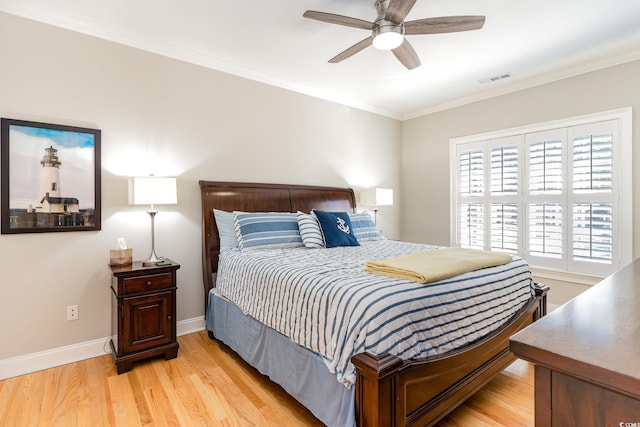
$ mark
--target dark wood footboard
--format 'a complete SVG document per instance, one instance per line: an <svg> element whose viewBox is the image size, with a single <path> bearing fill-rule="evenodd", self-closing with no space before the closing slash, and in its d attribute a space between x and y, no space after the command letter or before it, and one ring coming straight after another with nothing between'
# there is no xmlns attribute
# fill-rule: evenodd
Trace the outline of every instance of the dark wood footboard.
<svg viewBox="0 0 640 427"><path fill-rule="evenodd" d="M368 427L431 426L447 415L515 360L515 356L509 350L509 338L515 333L529 325L546 314L546 296L549 288L542 284L535 284L535 296L506 324L488 336L474 343L445 354L433 357L405 361L397 357L389 355L375 356L365 353L355 355L352 359L357 371L356 388L356 411L359 427Z"/></svg>

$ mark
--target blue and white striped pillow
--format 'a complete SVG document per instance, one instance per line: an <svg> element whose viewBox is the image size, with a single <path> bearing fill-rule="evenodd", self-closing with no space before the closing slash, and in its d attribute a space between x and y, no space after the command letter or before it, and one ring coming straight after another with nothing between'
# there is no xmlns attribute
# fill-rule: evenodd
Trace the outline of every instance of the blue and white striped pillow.
<svg viewBox="0 0 640 427"><path fill-rule="evenodd" d="M240 249L280 248L303 247L302 239L299 231L296 213L263 212L259 213L251 213L234 211L234 219L236 235Z"/></svg>
<svg viewBox="0 0 640 427"><path fill-rule="evenodd" d="M371 217L367 212L363 212L361 213L349 213L350 219L354 234L359 241L365 241L384 240L385 238L379 231Z"/></svg>
<svg viewBox="0 0 640 427"><path fill-rule="evenodd" d="M297 220L302 240L305 247L310 248L324 248L325 244L317 219L314 215L298 211L297 216Z"/></svg>

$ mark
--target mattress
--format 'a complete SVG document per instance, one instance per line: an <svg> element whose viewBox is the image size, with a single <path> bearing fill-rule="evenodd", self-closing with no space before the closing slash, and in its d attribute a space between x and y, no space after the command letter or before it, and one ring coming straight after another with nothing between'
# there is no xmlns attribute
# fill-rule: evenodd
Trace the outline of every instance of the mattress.
<svg viewBox="0 0 640 427"><path fill-rule="evenodd" d="M355 383L355 369L350 360L353 355L366 351L375 354L389 353L405 359L438 355L476 341L501 326L526 303L533 294L533 282L528 264L517 256L511 263L463 274L450 279L428 284L392 278L364 272L365 262L401 256L418 251L439 249L437 247L390 240L362 242L361 246L324 249L293 248L281 249L231 250L220 254L217 278L217 292L235 304L242 312L309 350L321 356L331 374L335 374L338 381L349 387Z"/></svg>

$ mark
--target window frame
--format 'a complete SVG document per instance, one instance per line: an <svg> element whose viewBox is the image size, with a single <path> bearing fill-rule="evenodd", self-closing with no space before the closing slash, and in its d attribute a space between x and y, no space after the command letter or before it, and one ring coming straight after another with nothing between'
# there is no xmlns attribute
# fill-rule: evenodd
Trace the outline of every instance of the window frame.
<svg viewBox="0 0 640 427"><path fill-rule="evenodd" d="M485 249L490 248L491 204L513 199L509 196L491 196L491 149L512 138L519 141L518 160L518 198L519 207L518 216L519 246L518 255L526 259L535 270L544 272L548 276L566 277L567 275L601 277L605 277L633 260L632 248L633 243L632 136L632 107L590 114L460 137L450 138L450 246L458 246L461 219L458 210L461 204L472 199L484 205L484 240ZM527 229L528 213L524 213L531 201L542 199L529 196L529 179L522 166L526 165L528 171L529 150L525 137L530 134L558 131L564 132L563 162L571 161L572 142L570 128L588 125L597 126L599 122L617 121L616 138L613 149L613 175L615 194L611 201L615 210L614 237L613 259L611 264L597 265L592 268L589 262L575 262L569 252L565 254L561 263L547 262L543 259L528 256L528 234ZM484 186L482 196L459 197L458 190L459 171L458 166L458 155L462 146L466 152L470 149L479 149L483 151L484 159ZM563 189L563 236L565 240L571 236L568 232L571 225L571 208L576 200L571 177L565 172L562 177ZM555 200L552 196L548 201Z"/></svg>

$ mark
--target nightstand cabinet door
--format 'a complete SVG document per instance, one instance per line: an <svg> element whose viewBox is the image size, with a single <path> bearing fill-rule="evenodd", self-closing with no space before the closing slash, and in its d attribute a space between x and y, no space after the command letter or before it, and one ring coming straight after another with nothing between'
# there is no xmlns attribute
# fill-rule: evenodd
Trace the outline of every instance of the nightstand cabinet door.
<svg viewBox="0 0 640 427"><path fill-rule="evenodd" d="M156 293L146 296L124 298L123 307L124 313L123 317L124 331L124 352L126 353L138 351L166 344L172 341L173 335L172 329L173 321L173 292L164 292L162 293Z"/></svg>
<svg viewBox="0 0 640 427"><path fill-rule="evenodd" d="M168 265L145 267L140 261L128 266L111 267L112 275L112 333L111 346L118 374L131 370L135 361L162 355L168 360L176 357L179 347L176 337L176 273L180 265L167 259Z"/></svg>

